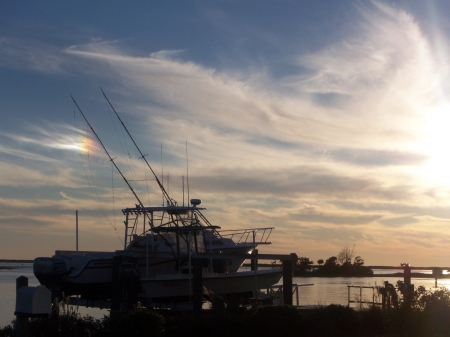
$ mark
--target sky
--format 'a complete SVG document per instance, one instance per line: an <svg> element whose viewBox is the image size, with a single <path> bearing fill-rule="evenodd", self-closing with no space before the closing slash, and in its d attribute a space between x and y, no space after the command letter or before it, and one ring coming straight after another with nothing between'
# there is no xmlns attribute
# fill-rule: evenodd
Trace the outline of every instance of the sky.
<svg viewBox="0 0 450 337"><path fill-rule="evenodd" d="M79 250L121 250L124 230L122 209L138 203L75 106L72 95L118 166L147 206L159 206L162 202L158 187L102 95L102 88L172 198L183 204L183 177L189 177L189 198L200 198L208 220L224 230L273 227L270 246L260 246L260 253L294 253L315 261L336 255L344 247L350 247L370 265L449 266L450 224L450 131L449 3L443 0L379 1L289 0L145 1L8 1L0 1L0 259L32 259L39 256L50 256L58 249L75 249L75 211L79 213Z"/></svg>

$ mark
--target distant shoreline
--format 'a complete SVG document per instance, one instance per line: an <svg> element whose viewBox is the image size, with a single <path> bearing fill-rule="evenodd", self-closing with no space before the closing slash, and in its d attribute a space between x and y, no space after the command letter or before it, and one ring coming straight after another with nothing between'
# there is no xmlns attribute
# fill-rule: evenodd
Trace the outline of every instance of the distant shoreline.
<svg viewBox="0 0 450 337"><path fill-rule="evenodd" d="M403 278L404 274L401 272L397 272L393 273L388 273L378 274L359 276L345 276L348 277L398 277ZM412 272L411 275L412 278L430 278L434 279L435 277L431 274L420 273L416 273ZM322 277L320 278L345 277L343 276L328 276L310 275L304 274L302 275L293 275L296 277ZM268 267L277 268L281 269L283 265L279 264L258 264L258 267ZM450 278L450 274L443 274L438 277L438 279L446 279ZM251 263L244 263L243 266L246 267L251 267ZM402 267L397 268L401 269Z"/></svg>
<svg viewBox="0 0 450 337"><path fill-rule="evenodd" d="M0 259L0 264L20 264L29 263L33 263L33 260L14 260L4 259ZM0 270L7 270L18 269L22 267L20 266L8 266L2 265L4 266L0 266Z"/></svg>

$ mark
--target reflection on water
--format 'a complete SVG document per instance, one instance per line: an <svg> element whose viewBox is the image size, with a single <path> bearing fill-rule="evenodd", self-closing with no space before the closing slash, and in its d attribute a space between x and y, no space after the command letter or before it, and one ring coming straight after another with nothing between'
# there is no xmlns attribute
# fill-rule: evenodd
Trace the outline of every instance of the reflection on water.
<svg viewBox="0 0 450 337"><path fill-rule="evenodd" d="M324 305L335 304L348 305L348 285L359 286L384 286L384 282L387 281L395 286L398 280L403 280L403 277L365 277L361 278L353 277L334 277L330 278L318 277L293 277L293 283L298 285L307 284L315 284L312 286L299 287L299 297L300 305ZM435 285L435 279L418 279L412 278L412 282L416 287L423 286L427 289L432 289ZM362 289L362 299L372 301L373 292L372 289ZM350 300L355 300L359 298L360 292L359 288L351 288ZM450 279L442 279L438 281L438 287L443 286L450 289ZM375 299L376 302L382 301ZM355 307L355 304L350 305Z"/></svg>
<svg viewBox="0 0 450 337"><path fill-rule="evenodd" d="M299 295L300 305L322 305L335 304L348 305L348 285L361 286L383 286L385 281L395 285L398 280L402 280L402 277L380 277L348 278L340 277L330 278L308 277L293 277L293 283L298 285L305 284L315 284L312 286L299 287ZM29 286L36 286L39 284L32 271L32 264L0 264L0 267L15 267L15 269L0 269L0 327L7 325L14 319L15 301L15 287L16 279L20 276L26 276L29 280ZM94 317L98 318L102 318L104 314L108 314L108 311L104 309L88 308L81 307L76 309L82 314L89 314ZM434 288L435 279L414 279L413 277L412 282L416 287L421 285L428 289ZM363 289L362 298L372 301L372 289ZM356 300L359 296L359 289L353 288L351 291L350 300ZM450 279L438 280L438 286L444 286L450 289ZM283 284L281 280L279 284Z"/></svg>

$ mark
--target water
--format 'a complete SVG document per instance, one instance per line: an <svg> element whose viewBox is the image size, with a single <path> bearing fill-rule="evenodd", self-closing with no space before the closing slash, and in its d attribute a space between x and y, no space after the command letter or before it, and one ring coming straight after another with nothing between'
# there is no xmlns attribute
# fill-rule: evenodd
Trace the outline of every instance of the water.
<svg viewBox="0 0 450 337"><path fill-rule="evenodd" d="M402 280L402 277L376 277L358 278L340 277L330 278L308 277L293 277L293 283L298 285L307 284L315 284L312 286L307 286L299 287L299 305L324 305L335 304L348 305L348 285L361 286L383 286L385 281L395 285L398 280ZM40 285L32 271L32 263L19 264L5 263L0 263L0 267L12 267L15 269L0 269L0 328L10 323L14 319L15 301L15 295L16 279L20 276L28 277L30 287ZM73 308L83 315L88 314L96 318L101 318L109 311L102 309L78 307L79 308ZM421 285L428 289L434 288L435 280L431 278L427 279L414 279L413 277L412 282L416 287ZM362 298L368 300L372 300L372 289L363 289ZM350 300L356 300L359 296L359 289L351 288ZM450 289L450 279L442 279L438 281L438 286L444 286ZM296 295L292 303L296 304Z"/></svg>
<svg viewBox="0 0 450 337"><path fill-rule="evenodd" d="M32 263L0 263L0 328L12 323L10 322L15 318L14 313L15 309L16 291L16 279L21 276L28 277L28 286L36 286L40 285L33 273ZM94 308L74 307L73 309L84 315L88 314L96 318L102 318L104 315L109 313L107 310ZM12 268L14 269L1 269L2 267Z"/></svg>
<svg viewBox="0 0 450 337"><path fill-rule="evenodd" d="M403 280L403 277L395 277L365 277L361 278L343 277L326 278L314 277L293 277L293 283L298 285L305 284L315 284L311 286L298 287L300 305L324 305L335 304L348 305L348 285L359 286L384 286L384 281L387 281L395 286L398 280ZM411 282L415 287L424 286L427 290L435 287L435 279L418 279L412 278ZM362 289L362 299L368 301L372 301L374 293L372 289ZM359 288L350 288L350 300L357 300L360 296L360 292ZM444 286L450 289L450 279L442 279L438 281L438 286ZM381 298L377 298L377 294L375 290L375 302L381 302ZM352 308L358 304L351 304ZM293 305L296 300L294 295Z"/></svg>

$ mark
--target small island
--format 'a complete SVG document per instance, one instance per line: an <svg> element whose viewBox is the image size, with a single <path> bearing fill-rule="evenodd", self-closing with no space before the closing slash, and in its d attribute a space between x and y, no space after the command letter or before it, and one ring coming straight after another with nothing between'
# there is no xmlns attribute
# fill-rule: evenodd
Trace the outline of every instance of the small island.
<svg viewBox="0 0 450 337"><path fill-rule="evenodd" d="M317 265L307 257L299 257L294 269L294 276L302 277L312 277L310 276L319 277L368 277L373 276L373 271L371 268L364 266L364 260L359 256L354 256L354 250L346 247L341 250L337 256L333 256L327 259L325 262L321 259L317 261Z"/></svg>

